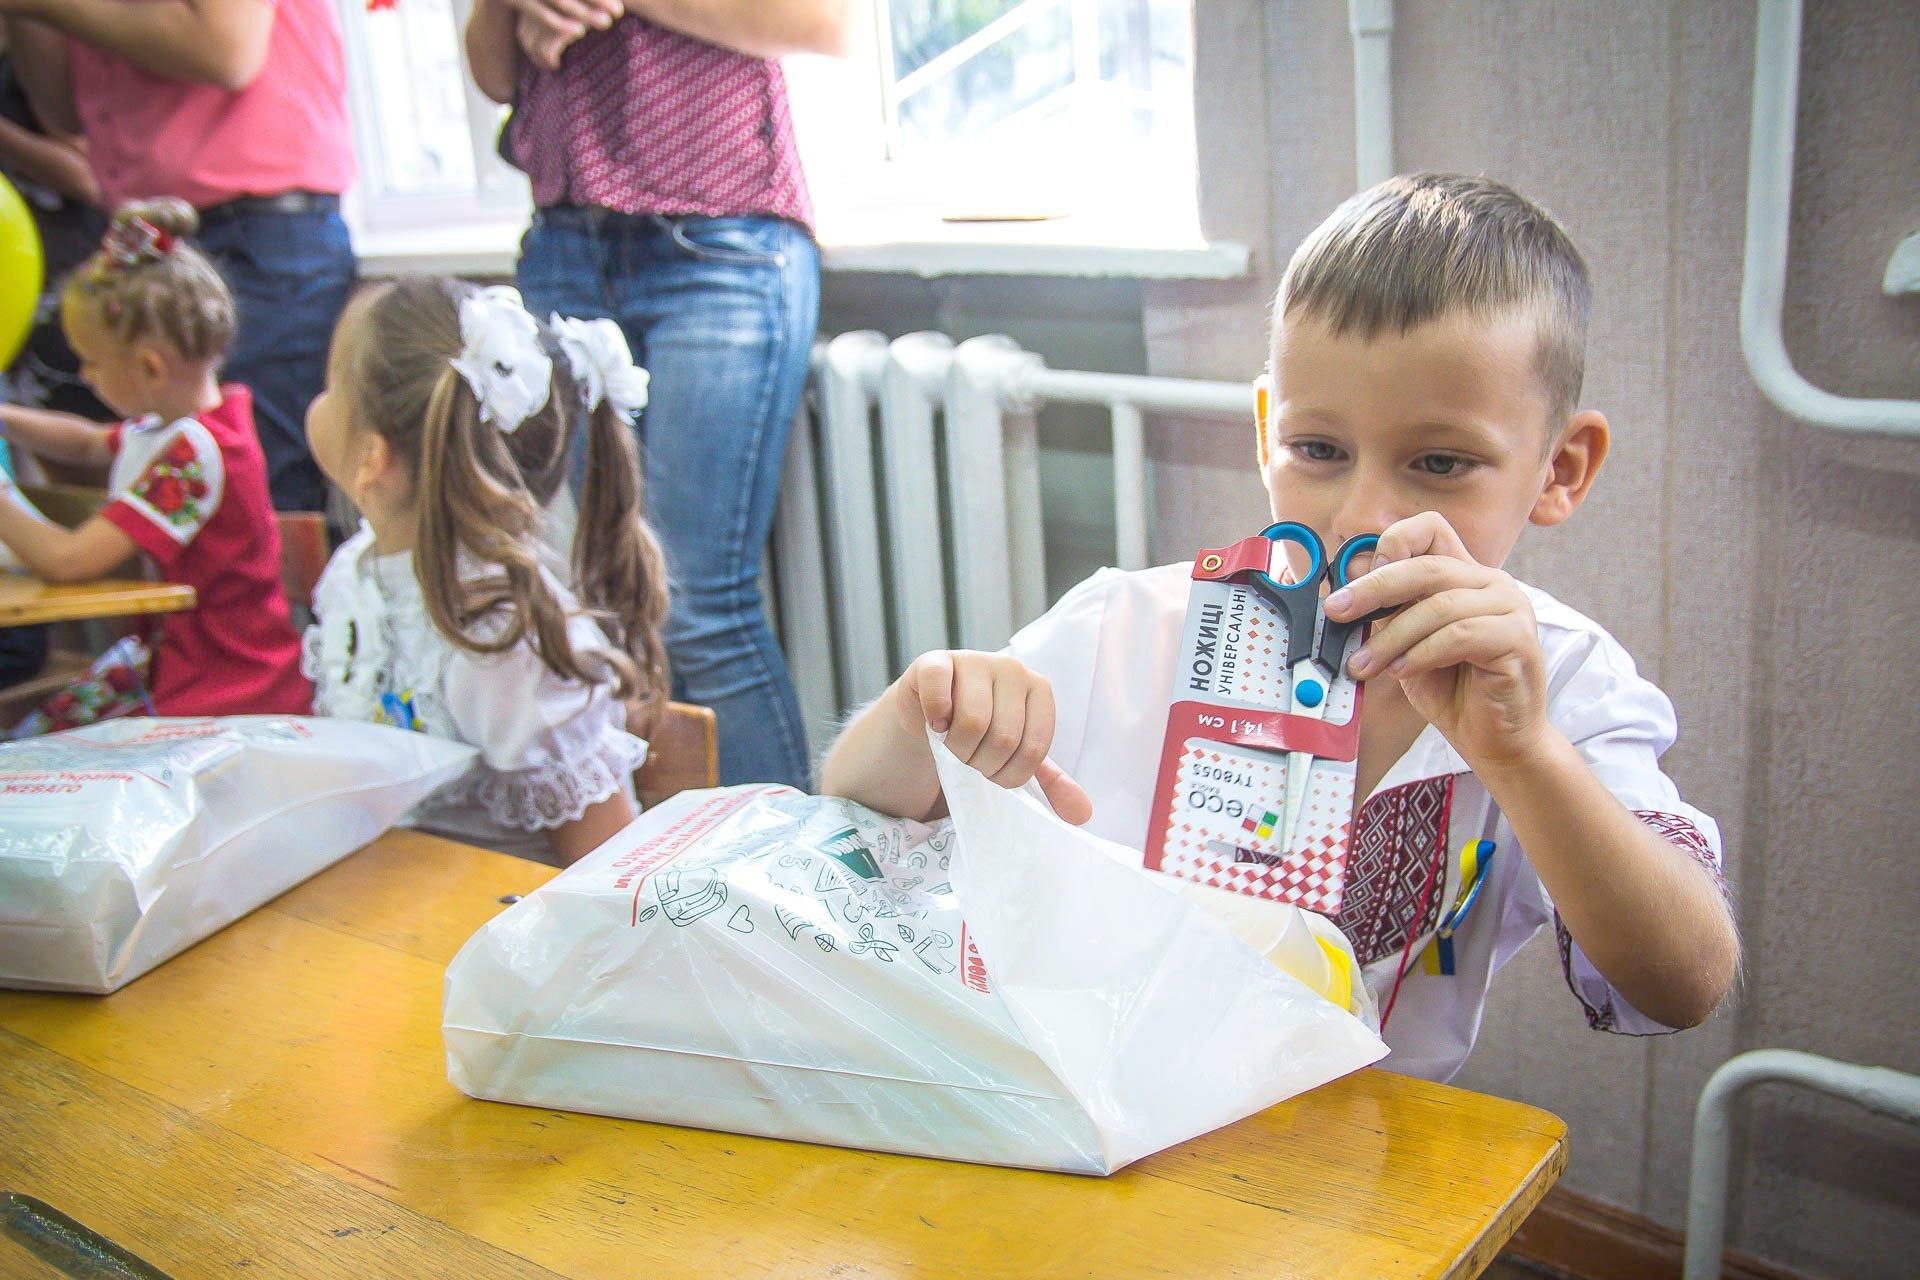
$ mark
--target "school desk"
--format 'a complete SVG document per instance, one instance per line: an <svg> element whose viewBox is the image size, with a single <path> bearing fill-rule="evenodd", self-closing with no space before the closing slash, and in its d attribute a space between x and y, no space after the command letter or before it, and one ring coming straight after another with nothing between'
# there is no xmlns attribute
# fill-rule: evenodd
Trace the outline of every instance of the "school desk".
<svg viewBox="0 0 1920 1280"><path fill-rule="evenodd" d="M1559 1174L1565 1159L1563 1123L1528 1106L1369 1069L1100 1179L892 1156L474 1101L447 1084L439 1029L443 970L461 943L513 893L529 893L552 869L428 837L396 832L107 998L0 992L0 1190L39 1200L176 1280L207 1275L392 1277L799 1276L1445 1277L1478 1275ZM35 1229L0 1225L0 1275L40 1265L12 1238Z"/></svg>
<svg viewBox="0 0 1920 1280"><path fill-rule="evenodd" d="M107 579L54 585L26 575L0 570L0 627L177 612L195 608L196 594L191 586L124 579Z"/></svg>

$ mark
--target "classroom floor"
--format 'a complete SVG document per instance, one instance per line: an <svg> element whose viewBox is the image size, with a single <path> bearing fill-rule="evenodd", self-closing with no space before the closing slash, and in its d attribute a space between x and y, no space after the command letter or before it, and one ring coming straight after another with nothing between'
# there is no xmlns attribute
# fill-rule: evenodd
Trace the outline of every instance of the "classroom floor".
<svg viewBox="0 0 1920 1280"><path fill-rule="evenodd" d="M1502 1254L1483 1274L1482 1280L1573 1280L1565 1273L1510 1254Z"/></svg>

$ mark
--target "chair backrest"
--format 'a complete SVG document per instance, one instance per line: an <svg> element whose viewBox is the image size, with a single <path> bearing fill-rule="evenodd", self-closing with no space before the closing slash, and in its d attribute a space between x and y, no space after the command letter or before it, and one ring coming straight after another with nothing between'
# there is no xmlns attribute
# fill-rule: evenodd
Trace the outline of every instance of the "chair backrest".
<svg viewBox="0 0 1920 1280"><path fill-rule="evenodd" d="M109 495L105 488L55 483L51 484L22 484L19 492L50 520L69 529L77 528L98 513L107 503Z"/></svg>
<svg viewBox="0 0 1920 1280"><path fill-rule="evenodd" d="M327 526L323 515L311 512L277 512L281 546L281 577L288 600L296 611L310 611L313 592L330 556Z"/></svg>
<svg viewBox="0 0 1920 1280"><path fill-rule="evenodd" d="M635 775L635 786L645 807L652 806L682 790L718 786L717 721L711 708L670 701L650 726L648 757Z"/></svg>
<svg viewBox="0 0 1920 1280"><path fill-rule="evenodd" d="M110 496L106 488L63 483L22 484L19 491L48 519L68 529L77 529L100 512L108 503ZM123 578L138 578L151 576L142 556L137 553L124 564L115 568L107 576Z"/></svg>

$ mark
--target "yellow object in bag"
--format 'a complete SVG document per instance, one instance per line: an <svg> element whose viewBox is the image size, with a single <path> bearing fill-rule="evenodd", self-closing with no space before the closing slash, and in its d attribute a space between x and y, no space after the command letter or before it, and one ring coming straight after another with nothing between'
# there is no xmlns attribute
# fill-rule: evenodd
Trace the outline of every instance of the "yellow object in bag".
<svg viewBox="0 0 1920 1280"><path fill-rule="evenodd" d="M1348 1011L1377 1031L1378 1020L1371 996L1360 977L1358 963L1345 936L1326 917L1288 905L1226 890L1168 875L1162 881L1193 901L1271 963L1331 1003Z"/></svg>

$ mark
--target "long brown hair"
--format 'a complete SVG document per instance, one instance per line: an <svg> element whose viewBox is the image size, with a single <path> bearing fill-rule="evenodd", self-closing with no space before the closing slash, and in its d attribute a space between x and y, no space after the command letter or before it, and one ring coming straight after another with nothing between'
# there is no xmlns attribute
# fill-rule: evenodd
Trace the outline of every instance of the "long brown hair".
<svg viewBox="0 0 1920 1280"><path fill-rule="evenodd" d="M125 346L151 336L161 338L187 361L216 360L228 350L236 328L236 308L230 289L208 258L185 239L199 230L199 216L191 206L175 198L129 201L115 210L101 247L69 275L62 289L63 306L90 305L104 329Z"/></svg>
<svg viewBox="0 0 1920 1280"><path fill-rule="evenodd" d="M481 420L479 402L451 362L463 349L458 306L475 286L439 277L402 278L355 303L340 370L355 427L377 431L414 477L416 517L414 563L430 618L457 646L479 654L505 653L530 636L544 665L563 678L592 684L612 672L619 697L628 702L664 700L669 674L660 629L668 605L664 555L642 517L638 463L632 430L606 402L590 413L550 330L541 324L542 340L555 359L548 403L509 433ZM539 533L545 505L563 481L571 444L579 431L587 432L587 470L572 550L574 586L581 603L609 634L613 650L578 654L568 640L566 611L540 570ZM475 560L490 572L461 572Z"/></svg>

